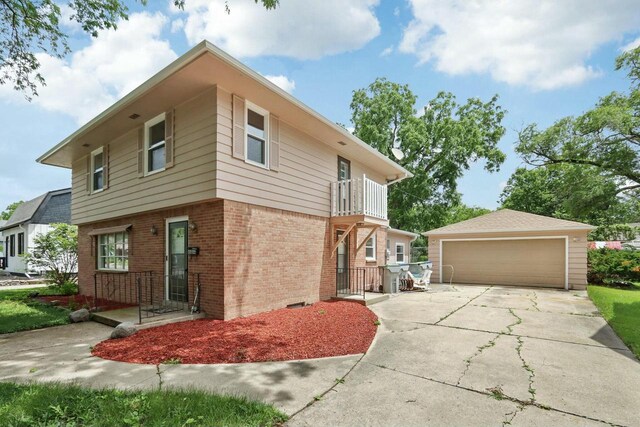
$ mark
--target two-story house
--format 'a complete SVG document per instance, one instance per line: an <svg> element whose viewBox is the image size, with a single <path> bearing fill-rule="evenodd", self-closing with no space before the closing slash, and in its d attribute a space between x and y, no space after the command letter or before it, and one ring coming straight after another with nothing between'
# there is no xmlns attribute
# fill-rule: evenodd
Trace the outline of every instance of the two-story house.
<svg viewBox="0 0 640 427"><path fill-rule="evenodd" d="M23 275L43 273L39 268L29 264L25 261L24 256L34 245L35 238L40 234L45 234L53 229L51 224L58 223L70 223L71 219L70 209L71 203L71 189L67 188L48 192L19 205L7 221L0 225L0 237L4 242L4 258L2 264L3 269L9 273Z"/></svg>
<svg viewBox="0 0 640 427"><path fill-rule="evenodd" d="M79 281L81 293L91 295L94 291L94 274L153 271L163 276L164 299L189 302L195 298L191 274L199 273L201 309L210 317L225 319L332 297L341 291L347 292L356 276L352 268L384 266L387 228L387 186L410 176L408 171L205 40L40 157L38 162L72 169L72 222L79 226Z"/></svg>

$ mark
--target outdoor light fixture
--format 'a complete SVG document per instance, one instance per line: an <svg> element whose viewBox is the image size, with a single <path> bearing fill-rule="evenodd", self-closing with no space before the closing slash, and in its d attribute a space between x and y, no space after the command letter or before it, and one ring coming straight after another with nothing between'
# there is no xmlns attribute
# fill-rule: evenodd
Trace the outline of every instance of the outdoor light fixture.
<svg viewBox="0 0 640 427"><path fill-rule="evenodd" d="M151 236L152 235L157 235L158 231L155 225L152 225L150 229Z"/></svg>
<svg viewBox="0 0 640 427"><path fill-rule="evenodd" d="M136 113L132 114L128 117L133 120L134 120L140 117L140 115Z"/></svg>
<svg viewBox="0 0 640 427"><path fill-rule="evenodd" d="M190 222L188 226L189 230L192 232L196 232L197 230L197 224L194 222Z"/></svg>

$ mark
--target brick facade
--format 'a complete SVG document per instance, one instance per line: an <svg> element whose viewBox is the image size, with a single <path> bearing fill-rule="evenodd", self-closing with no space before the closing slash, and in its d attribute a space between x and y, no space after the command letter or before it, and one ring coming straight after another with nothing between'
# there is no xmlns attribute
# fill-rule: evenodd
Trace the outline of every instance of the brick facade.
<svg viewBox="0 0 640 427"><path fill-rule="evenodd" d="M335 296L335 276L336 258L331 253L334 236L328 218L263 207L225 200L218 201L141 214L108 221L79 226L79 281L82 294L90 295L94 294L93 277L96 265L95 242L88 234L93 229L131 224L129 235L129 272L153 271L163 275L165 254L166 219L185 216L197 226L197 230L188 234L189 246L198 246L201 254L189 258L189 272L201 274L201 308L210 318L229 319L284 307L290 304L312 303ZM357 245L364 240L370 229L360 229L350 235L350 265L356 267L385 265L386 230L377 229L377 262L366 262L364 245L356 255ZM193 289L189 289L189 299L193 301ZM152 225L158 230L155 236L151 232Z"/></svg>

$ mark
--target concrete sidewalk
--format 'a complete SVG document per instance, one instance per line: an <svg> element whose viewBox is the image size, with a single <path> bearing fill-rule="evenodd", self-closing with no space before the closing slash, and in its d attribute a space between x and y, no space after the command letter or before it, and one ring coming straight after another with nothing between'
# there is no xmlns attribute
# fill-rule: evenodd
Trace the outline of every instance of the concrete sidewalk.
<svg viewBox="0 0 640 427"><path fill-rule="evenodd" d="M0 381L24 382L28 381L59 382L71 382L92 388L114 387L123 389L196 388L224 394L240 395L271 403L286 413L291 414L301 409L331 387L352 368L361 355L299 361L237 364L202 365L142 365L105 360L91 355L91 346L109 337L112 328L93 322L88 322L0 336Z"/></svg>

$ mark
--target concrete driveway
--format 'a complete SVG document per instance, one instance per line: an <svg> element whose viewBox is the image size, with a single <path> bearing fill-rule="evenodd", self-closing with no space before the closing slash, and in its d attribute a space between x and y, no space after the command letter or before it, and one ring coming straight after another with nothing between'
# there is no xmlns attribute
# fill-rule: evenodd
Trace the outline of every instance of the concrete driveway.
<svg viewBox="0 0 640 427"><path fill-rule="evenodd" d="M320 399L295 415L288 424L292 426L329 425L355 425L406 426L414 425L545 426L640 425L640 364L601 317L584 291L565 291L519 288L468 286L436 286L432 292L400 295L370 307L381 318L380 330L371 348L347 376Z"/></svg>

